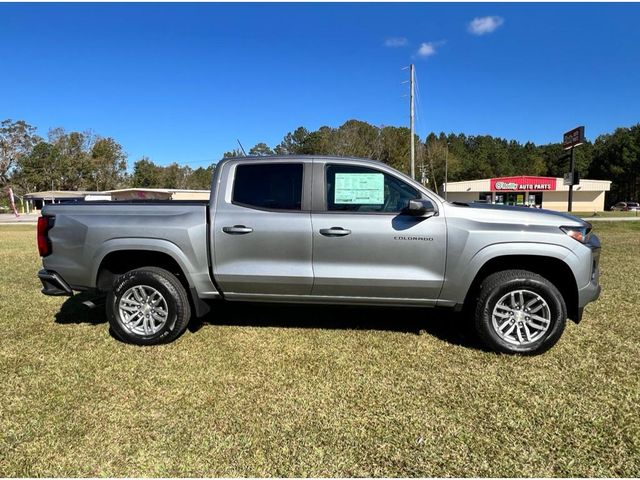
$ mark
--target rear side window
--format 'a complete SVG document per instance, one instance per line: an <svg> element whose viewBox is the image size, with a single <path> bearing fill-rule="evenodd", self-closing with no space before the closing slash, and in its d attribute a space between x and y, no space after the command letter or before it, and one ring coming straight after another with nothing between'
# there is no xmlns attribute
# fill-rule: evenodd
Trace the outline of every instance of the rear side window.
<svg viewBox="0 0 640 480"><path fill-rule="evenodd" d="M303 174L303 163L281 163L279 164L245 164L236 166L232 200L235 204L261 209L276 210L301 210Z"/></svg>

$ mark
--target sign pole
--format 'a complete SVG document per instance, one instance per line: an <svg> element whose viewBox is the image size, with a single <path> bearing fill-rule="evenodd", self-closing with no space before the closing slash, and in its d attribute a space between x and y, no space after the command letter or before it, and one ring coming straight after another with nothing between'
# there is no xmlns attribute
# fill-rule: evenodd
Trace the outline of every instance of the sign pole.
<svg viewBox="0 0 640 480"><path fill-rule="evenodd" d="M448 188L447 190L448 182L448 146L447 144L447 149L445 153L445 189L444 193L445 199L446 201L448 198Z"/></svg>
<svg viewBox="0 0 640 480"><path fill-rule="evenodd" d="M573 188L575 173L574 146L572 146L570 152L570 168L571 182L569 186L568 199L568 212L572 212Z"/></svg>
<svg viewBox="0 0 640 480"><path fill-rule="evenodd" d="M585 141L584 130L584 126L580 126L564 133L562 146L565 151L570 149L570 172L565 175L564 184L569 186L568 195L568 212L572 212L573 190L573 186L580 183L576 181L574 148L579 145L583 144Z"/></svg>

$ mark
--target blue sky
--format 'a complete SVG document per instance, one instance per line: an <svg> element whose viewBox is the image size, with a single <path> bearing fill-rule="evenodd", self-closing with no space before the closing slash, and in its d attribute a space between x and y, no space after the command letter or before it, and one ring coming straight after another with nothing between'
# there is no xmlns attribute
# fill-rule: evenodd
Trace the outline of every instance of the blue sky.
<svg viewBox="0 0 640 480"><path fill-rule="evenodd" d="M378 125L408 125L407 73L400 68L415 62L419 89L418 134L437 131L485 134L541 143L560 141L562 132L583 123L588 138L640 122L640 4L201 4L0 4L0 118L23 119L39 128L40 135L59 125L69 130L91 130L119 141L129 155L130 165L144 154L162 165L174 161L195 167L205 166L242 141L246 149L262 140L275 146L286 133L301 125L313 130L323 125L338 126L352 117Z"/></svg>

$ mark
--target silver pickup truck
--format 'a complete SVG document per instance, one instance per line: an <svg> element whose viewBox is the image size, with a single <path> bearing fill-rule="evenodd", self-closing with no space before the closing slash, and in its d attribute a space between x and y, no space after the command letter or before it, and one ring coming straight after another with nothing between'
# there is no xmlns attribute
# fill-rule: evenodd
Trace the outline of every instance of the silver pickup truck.
<svg viewBox="0 0 640 480"><path fill-rule="evenodd" d="M591 225L570 215L521 207L450 203L403 174L379 162L364 159L299 156L238 158L221 160L214 173L209 201L162 201L90 202L45 206L38 224L38 245L44 268L38 273L45 295L72 295L74 291L92 290L106 295L106 311L113 331L124 341L142 345L171 342L184 332L192 314L202 317L220 301L241 301L434 307L462 310L474 316L477 333L490 348L500 352L530 354L544 352L558 341L568 317L578 323L585 305L599 297L599 239L591 233Z"/></svg>

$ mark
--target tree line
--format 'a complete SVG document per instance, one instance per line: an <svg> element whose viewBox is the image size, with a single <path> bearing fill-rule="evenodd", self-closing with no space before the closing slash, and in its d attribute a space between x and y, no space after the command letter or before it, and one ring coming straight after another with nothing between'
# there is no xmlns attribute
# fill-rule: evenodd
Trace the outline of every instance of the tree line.
<svg viewBox="0 0 640 480"><path fill-rule="evenodd" d="M50 130L47 140L37 136L35 128L23 121L4 120L0 125L0 188L9 185L18 193L48 190L104 190L131 187L208 189L215 164L194 169L177 163L161 166L146 157L136 160L131 171L127 171L127 155L116 140L89 132L67 132L60 128ZM439 190L445 179L445 167L449 181L454 181L513 175L536 175L562 177L568 170L568 161L560 143L537 145L485 135L430 133L424 138L416 137L416 177L434 190ZM409 172L410 133L408 127L376 126L357 120L350 120L338 127L323 126L312 132L302 126L286 134L280 143L272 147L261 141L247 152L251 156L307 154L363 157L381 161L405 173ZM634 126L618 128L612 133L602 135L576 148L576 167L583 178L605 179L613 181L608 203L627 200L637 200L640 196L640 123ZM240 150L231 150L224 153L224 158L244 155Z"/></svg>
<svg viewBox="0 0 640 480"><path fill-rule="evenodd" d="M68 132L61 128L49 130L47 140L37 135L35 128L24 121L14 121L7 119L0 123L0 187L11 186L16 193L21 194L31 192L51 190L77 190L100 191L131 187L200 189L208 189L215 164L195 169L175 163L160 167L145 156L135 162L131 174L127 170L127 155L121 145L113 138L100 136L90 131L80 132Z"/></svg>
<svg viewBox="0 0 640 480"><path fill-rule="evenodd" d="M446 178L450 181L456 181L516 175L533 175L561 177L569 171L569 159L560 142L538 145L531 142L522 143L488 135L441 134L429 133L423 140L416 135L416 178L438 192ZM259 143L250 150L249 155L292 154L309 154L363 157L378 160L406 173L410 172L410 132L408 128L388 126L377 127L359 120L350 120L337 128L324 126L313 132L301 127L286 135L280 143L272 148L264 143ZM640 196L640 123L630 127L617 128L613 133L598 136L593 143L589 141L575 149L575 166L582 178L612 180L612 186L608 199L609 203L626 200L637 200ZM224 157L241 155L237 149L225 153Z"/></svg>

